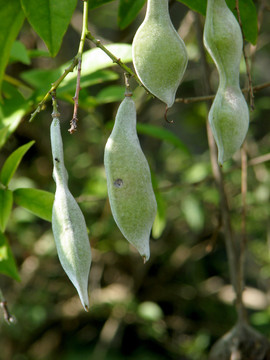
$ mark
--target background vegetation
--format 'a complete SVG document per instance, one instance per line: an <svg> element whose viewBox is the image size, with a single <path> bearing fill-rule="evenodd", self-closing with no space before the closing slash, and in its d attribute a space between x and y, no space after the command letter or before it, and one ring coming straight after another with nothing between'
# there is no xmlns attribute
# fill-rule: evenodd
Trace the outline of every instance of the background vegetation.
<svg viewBox="0 0 270 360"><path fill-rule="evenodd" d="M24 360L123 359L158 359L205 360L212 344L235 324L236 318L221 219L220 200L212 173L206 130L208 103L204 101L185 103L179 101L168 111L169 124L164 120L165 105L156 99L151 99L133 79L131 83L138 112L138 130L142 147L151 167L159 209L158 217L153 228L150 261L144 265L139 255L124 239L113 220L108 202L103 161L104 146L112 128L114 116L124 93L123 70L102 53L86 53L82 65L82 89L80 93L78 131L71 136L67 131L72 117L76 72L72 73L57 91L62 127L66 167L69 173L69 187L81 206L86 219L93 253L93 260L90 275L90 313L84 313L76 292L60 266L47 214L53 197L30 191L14 189L28 188L54 192L49 131L52 110L50 100L30 124L29 117L50 87L76 55L80 40L82 20L82 3L78 2L58 53L59 40L47 45L55 58L51 57L45 44L23 17L12 18L15 27L24 24L11 48L3 47L3 56L8 62L2 85L2 102L0 106L0 175L1 183L14 191L12 211L5 186L0 187L0 246L0 287L16 321L10 326L0 314L0 359ZM268 119L270 114L269 86L255 93L255 110L251 112L250 127L245 146L248 159L248 184L246 218L247 229L246 284L244 299L251 325L269 338L270 328L270 260L269 251L270 233L269 208L270 188L270 127ZM215 93L218 81L217 71L207 55L207 69L202 48L202 32L206 2L182 1L203 13L199 14L177 1L171 1L170 10L173 23L186 43L189 55L189 65L176 97L183 98L207 95L206 80L210 80L211 94ZM130 43L145 14L144 1L135 0L130 14L124 6L126 1L108 1L100 7L93 6L106 1L90 1L89 28L93 36L110 45L113 53L131 66ZM258 16L259 32L257 42L253 24L249 23L246 36L252 43L247 44L247 52L250 57L252 79L255 86L270 81L270 19L269 4L263 0L254 1ZM225 187L228 195L231 220L237 237L241 239L241 160L239 151L232 160L224 164ZM22 147L13 160L13 167L4 169L3 165L10 154L33 139L35 143L28 149ZM247 87L244 59L241 65L241 87ZM16 34L7 23L2 22L2 28ZM25 154L16 172L12 172L24 152ZM2 16L7 8L1 0L0 5ZM85 51L95 47L86 40ZM52 35L61 37L57 30ZM40 0L41 12L45 9Z"/></svg>

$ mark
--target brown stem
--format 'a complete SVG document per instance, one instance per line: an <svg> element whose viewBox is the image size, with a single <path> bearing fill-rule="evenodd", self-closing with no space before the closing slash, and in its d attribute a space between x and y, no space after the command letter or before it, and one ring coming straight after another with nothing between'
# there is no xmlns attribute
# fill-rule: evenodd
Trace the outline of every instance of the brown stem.
<svg viewBox="0 0 270 360"><path fill-rule="evenodd" d="M254 96L252 82L251 73L248 59L245 48L245 38L240 14L239 5L239 0L235 0L236 2L236 8L238 20L240 27L242 35L243 41L243 53L246 66L246 70L248 79L249 97L250 103L250 107L253 112L254 108Z"/></svg>
<svg viewBox="0 0 270 360"><path fill-rule="evenodd" d="M5 300L2 292L0 288L0 306L2 307L4 315L4 317L7 323L10 324L15 322L15 318L11 315L10 310L9 312L7 301Z"/></svg>
<svg viewBox="0 0 270 360"><path fill-rule="evenodd" d="M236 306L239 322L243 321L244 308L242 298L242 287L239 287L238 277L239 271L238 254L238 250L236 245L231 223L230 211L229 207L227 194L225 188L222 170L217 161L217 150L213 135L208 120L207 123L207 134L210 152L210 157L214 179L219 192L221 213L224 232L225 242L228 259L231 282L235 292L236 298ZM204 68L202 72L204 75L204 86L207 96L210 92L211 87L209 79L211 78L203 44L203 34L202 27L199 16L196 14L196 22L198 43L201 55L202 63ZM208 102L208 106L210 109L210 105Z"/></svg>
<svg viewBox="0 0 270 360"><path fill-rule="evenodd" d="M175 102L187 104L198 102L207 101L213 100L215 97L215 95L209 95L205 96L190 97L184 98L177 98L176 97ZM255 86L253 86L253 93L257 92L266 88L270 87L270 82L266 82ZM243 93L245 93L250 92L249 87L241 89Z"/></svg>
<svg viewBox="0 0 270 360"><path fill-rule="evenodd" d="M72 120L70 122L70 128L68 131L72 134L77 130L78 114L79 97L80 87L81 69L82 58L79 58L78 63L77 76L77 80L75 94L73 98L74 102L74 108Z"/></svg>
<svg viewBox="0 0 270 360"><path fill-rule="evenodd" d="M245 284L244 279L244 267L246 247L247 242L246 229L246 211L247 213L246 205L247 183L247 155L244 146L241 149L241 183L242 205L242 219L241 224L242 236L240 245L239 264L238 284L239 288L243 292ZM242 317L241 321L245 320L245 313L241 312L243 313L240 314Z"/></svg>

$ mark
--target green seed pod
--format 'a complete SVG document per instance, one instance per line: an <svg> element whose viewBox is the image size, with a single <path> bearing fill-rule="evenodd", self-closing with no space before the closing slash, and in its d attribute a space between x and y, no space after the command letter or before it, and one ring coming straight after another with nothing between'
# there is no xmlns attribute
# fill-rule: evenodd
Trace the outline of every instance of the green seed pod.
<svg viewBox="0 0 270 360"><path fill-rule="evenodd" d="M225 0L208 0L206 18L204 30L204 44L216 64L219 74L220 79L219 86L215 99L209 113L209 121L218 149L218 162L221 164L232 156L241 146L248 130L249 122L249 109L239 86L239 69L241 58L243 43L240 26L232 13L227 6Z"/></svg>
<svg viewBox="0 0 270 360"><path fill-rule="evenodd" d="M58 118L54 116L51 126L51 143L54 167L53 172L53 177L56 183L56 189L52 215L52 227L55 241L60 262L64 270L77 290L84 309L88 311L89 304L88 293L88 280L91 262L91 250L87 232L87 229L84 217L76 201L68 189L68 175L64 164L63 147L60 128L60 123Z"/></svg>
<svg viewBox="0 0 270 360"><path fill-rule="evenodd" d="M185 44L172 25L168 8L168 0L148 0L147 5L147 10L145 19L137 31L134 38L132 46L133 62L137 75L146 88L155 96L167 104L167 107L171 107L175 100L175 94L186 69L188 59Z"/></svg>
<svg viewBox="0 0 270 360"><path fill-rule="evenodd" d="M134 246L135 246L146 262L149 258L150 254L149 245L149 239L152 226L156 215L157 207L155 196L152 188L151 177L149 166L140 146L136 130L136 110L134 102L130 97L126 97L121 103L117 113L113 130L106 144L105 148L104 161L106 174L109 199L113 216L119 228L126 239Z"/></svg>

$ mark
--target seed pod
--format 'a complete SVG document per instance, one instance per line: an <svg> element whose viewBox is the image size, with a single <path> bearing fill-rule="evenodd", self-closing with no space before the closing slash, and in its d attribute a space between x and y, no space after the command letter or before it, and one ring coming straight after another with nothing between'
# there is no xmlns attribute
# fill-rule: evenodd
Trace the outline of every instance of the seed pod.
<svg viewBox="0 0 270 360"><path fill-rule="evenodd" d="M210 124L218 149L218 162L221 164L232 156L241 146L245 138L249 124L249 111L245 100L239 86L239 69L241 58L243 43L240 26L232 13L227 6L225 0L208 0L206 18L204 30L204 44L216 64L220 78L219 87L208 117Z"/></svg>
<svg viewBox="0 0 270 360"><path fill-rule="evenodd" d="M68 175L64 164L63 147L61 135L59 119L54 116L51 126L51 143L54 167L53 172L53 177L56 183L56 189L52 215L52 227L55 241L60 262L64 270L77 290L84 309L88 311L89 304L88 293L88 280L91 262L91 250L84 217L76 201L68 189Z"/></svg>
<svg viewBox="0 0 270 360"><path fill-rule="evenodd" d="M172 25L168 8L168 0L148 0L147 5L147 10L145 19L137 31L134 38L132 46L133 62L137 75L146 88L155 96L167 104L167 107L171 107L175 99L175 94L186 69L188 59L185 44Z"/></svg>
<svg viewBox="0 0 270 360"><path fill-rule="evenodd" d="M124 236L131 244L135 246L146 262L149 258L150 254L149 245L150 232L156 215L157 207L155 196L152 187L150 170L146 159L141 149L136 130L136 110L134 102L130 97L126 97L121 103L117 113L113 130L105 146L104 162L107 179L108 195L113 216L119 228Z"/></svg>

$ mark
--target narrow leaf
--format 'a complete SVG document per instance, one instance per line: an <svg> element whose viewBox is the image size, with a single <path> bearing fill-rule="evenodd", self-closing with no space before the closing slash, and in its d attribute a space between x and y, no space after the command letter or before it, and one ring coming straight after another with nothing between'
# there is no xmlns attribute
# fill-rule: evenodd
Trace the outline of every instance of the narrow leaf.
<svg viewBox="0 0 270 360"><path fill-rule="evenodd" d="M16 264L11 250L7 240L3 233L0 232L0 273L4 274L18 281L20 281L20 276L19 276Z"/></svg>
<svg viewBox="0 0 270 360"><path fill-rule="evenodd" d="M20 92L13 86L4 81L2 90L5 97L0 105L0 148L2 147L12 132L14 132L20 122L22 118L30 109L31 104L29 99L27 102Z"/></svg>
<svg viewBox="0 0 270 360"><path fill-rule="evenodd" d="M36 141L30 141L30 142L20 147L13 152L7 159L4 164L0 173L0 181L3 185L7 186L19 165L24 155L28 150L34 143Z"/></svg>
<svg viewBox="0 0 270 360"><path fill-rule="evenodd" d="M4 144L6 140L8 132L8 126L5 126L7 127L2 127L4 128L0 129L0 150L1 148Z"/></svg>
<svg viewBox="0 0 270 360"><path fill-rule="evenodd" d="M183 152L189 155L189 151L185 144L175 135L170 131L164 128L158 127L154 125L147 124L137 123L137 129L138 133L148 135L170 143L181 150Z"/></svg>
<svg viewBox="0 0 270 360"><path fill-rule="evenodd" d="M256 7L253 1L251 0L239 0L239 8L242 25L245 38L248 41L255 45L257 41L258 30L257 17ZM235 0L226 0L228 6L234 14L237 19L238 19L237 14L237 12L235 8Z"/></svg>
<svg viewBox="0 0 270 360"><path fill-rule="evenodd" d="M113 80L111 78L107 79L108 72L106 73L96 73L99 71L108 67L115 65L108 55L106 55L101 49L95 48L85 52L83 55L81 78L81 86L89 86L86 84L97 83L99 78L103 81ZM64 71L71 63L64 63L62 66L55 70L32 70L24 72L21 76L22 79L37 88L42 88L42 93L49 90L51 83L57 80L62 75ZM119 58L120 58L122 62L132 62L131 44L108 44L106 48ZM77 76L76 72L72 72L64 79L59 88L59 89L72 86L76 83Z"/></svg>
<svg viewBox="0 0 270 360"><path fill-rule="evenodd" d="M73 13L77 4L77 0L38 0L40 1L32 0L21 0L21 3L26 16L30 24L45 43L52 56L57 55L61 45L63 37L65 34L71 19Z"/></svg>
<svg viewBox="0 0 270 360"><path fill-rule="evenodd" d="M12 191L5 189L0 189L0 231L4 232L12 209L13 199L13 195Z"/></svg>
<svg viewBox="0 0 270 360"><path fill-rule="evenodd" d="M158 189L158 182L156 177L153 172L152 174L151 172L151 177L154 190L157 203L157 212L152 229L152 237L156 239L160 237L166 225L166 204L163 197L161 193Z"/></svg>
<svg viewBox="0 0 270 360"><path fill-rule="evenodd" d="M121 30L127 27L134 19L142 8L146 1L147 0L136 0L138 1L130 0L120 0L118 12L118 24Z"/></svg>
<svg viewBox="0 0 270 360"><path fill-rule="evenodd" d="M0 64L0 89L1 89L3 77L13 43L17 36L22 26L24 18L24 15L20 5L20 0L10 0L8 1L4 0L0 0L0 47L1 51Z"/></svg>
<svg viewBox="0 0 270 360"><path fill-rule="evenodd" d="M29 188L19 188L14 191L14 200L17 205L21 206L29 211L35 215L47 221L51 221L52 217L52 209L54 198L54 194L49 192L37 189Z"/></svg>

